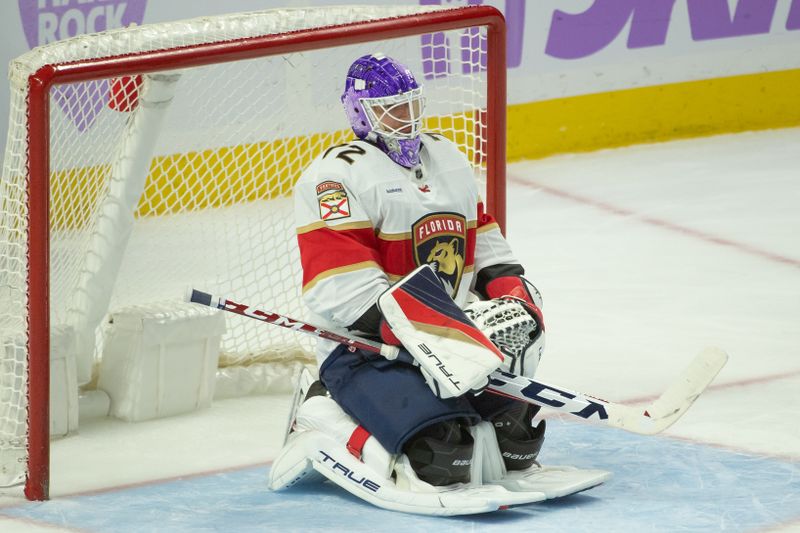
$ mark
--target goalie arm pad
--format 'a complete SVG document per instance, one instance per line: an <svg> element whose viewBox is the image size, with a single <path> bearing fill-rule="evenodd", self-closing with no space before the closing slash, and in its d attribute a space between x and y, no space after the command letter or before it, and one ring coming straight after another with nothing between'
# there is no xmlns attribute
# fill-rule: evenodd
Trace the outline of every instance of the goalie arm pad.
<svg viewBox="0 0 800 533"><path fill-rule="evenodd" d="M442 398L459 396L469 391L483 388L487 383L487 376L499 367L504 361L503 353L482 333L453 300L429 265L422 265L380 296L378 306L392 333L402 344L418 364L428 384L436 395Z"/></svg>

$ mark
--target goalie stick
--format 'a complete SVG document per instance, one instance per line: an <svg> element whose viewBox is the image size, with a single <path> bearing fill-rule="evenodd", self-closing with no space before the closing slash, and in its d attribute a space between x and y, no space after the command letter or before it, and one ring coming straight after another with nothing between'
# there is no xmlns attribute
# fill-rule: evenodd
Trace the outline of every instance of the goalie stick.
<svg viewBox="0 0 800 533"><path fill-rule="evenodd" d="M608 401L529 378L500 371L493 372L490 376L487 392L546 407L584 419L639 434L650 435L659 433L666 429L682 416L721 370L729 358L725 352L716 348L707 348L698 354L685 371L667 389L659 398L642 408ZM356 336L350 333L325 329L273 312L266 311L197 290L193 288L187 296L188 301L219 309L271 324L342 343L356 349L360 349L379 354L391 360L398 356L399 348Z"/></svg>

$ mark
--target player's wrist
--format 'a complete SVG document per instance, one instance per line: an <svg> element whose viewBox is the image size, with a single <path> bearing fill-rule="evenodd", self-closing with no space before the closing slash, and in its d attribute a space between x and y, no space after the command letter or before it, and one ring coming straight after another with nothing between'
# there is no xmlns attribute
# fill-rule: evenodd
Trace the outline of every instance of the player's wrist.
<svg viewBox="0 0 800 533"><path fill-rule="evenodd" d="M522 278L518 276L501 276L489 281L486 285L486 293L489 299L511 296L524 301L532 305L536 305L530 292L526 286Z"/></svg>

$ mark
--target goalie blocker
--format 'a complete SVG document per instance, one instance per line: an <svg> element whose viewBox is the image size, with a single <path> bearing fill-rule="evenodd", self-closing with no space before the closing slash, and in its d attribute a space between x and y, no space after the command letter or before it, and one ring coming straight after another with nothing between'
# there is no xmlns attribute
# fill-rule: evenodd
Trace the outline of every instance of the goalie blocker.
<svg viewBox="0 0 800 533"><path fill-rule="evenodd" d="M391 330L391 334L414 358L431 389L440 399L459 396L471 390L480 390L488 384L488 375L503 365L505 358L503 354L455 303L430 265L425 264L417 268L381 295L378 301L379 310Z"/></svg>

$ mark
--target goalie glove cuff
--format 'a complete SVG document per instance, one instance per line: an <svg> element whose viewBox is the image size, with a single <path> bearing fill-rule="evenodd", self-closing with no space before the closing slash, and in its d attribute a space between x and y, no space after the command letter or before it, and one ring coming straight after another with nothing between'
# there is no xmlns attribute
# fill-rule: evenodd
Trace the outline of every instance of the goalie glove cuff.
<svg viewBox="0 0 800 533"><path fill-rule="evenodd" d="M521 276L502 276L494 279L487 283L485 289L486 295L489 299L498 298L509 296L517 298L538 308L542 308L542 299L538 289Z"/></svg>
<svg viewBox="0 0 800 533"><path fill-rule="evenodd" d="M502 276L490 281L486 286L486 291L487 295L490 299L499 298L513 298L519 300L535 320L540 331L544 331L543 315L541 310L542 304L542 299L538 289L520 276Z"/></svg>

